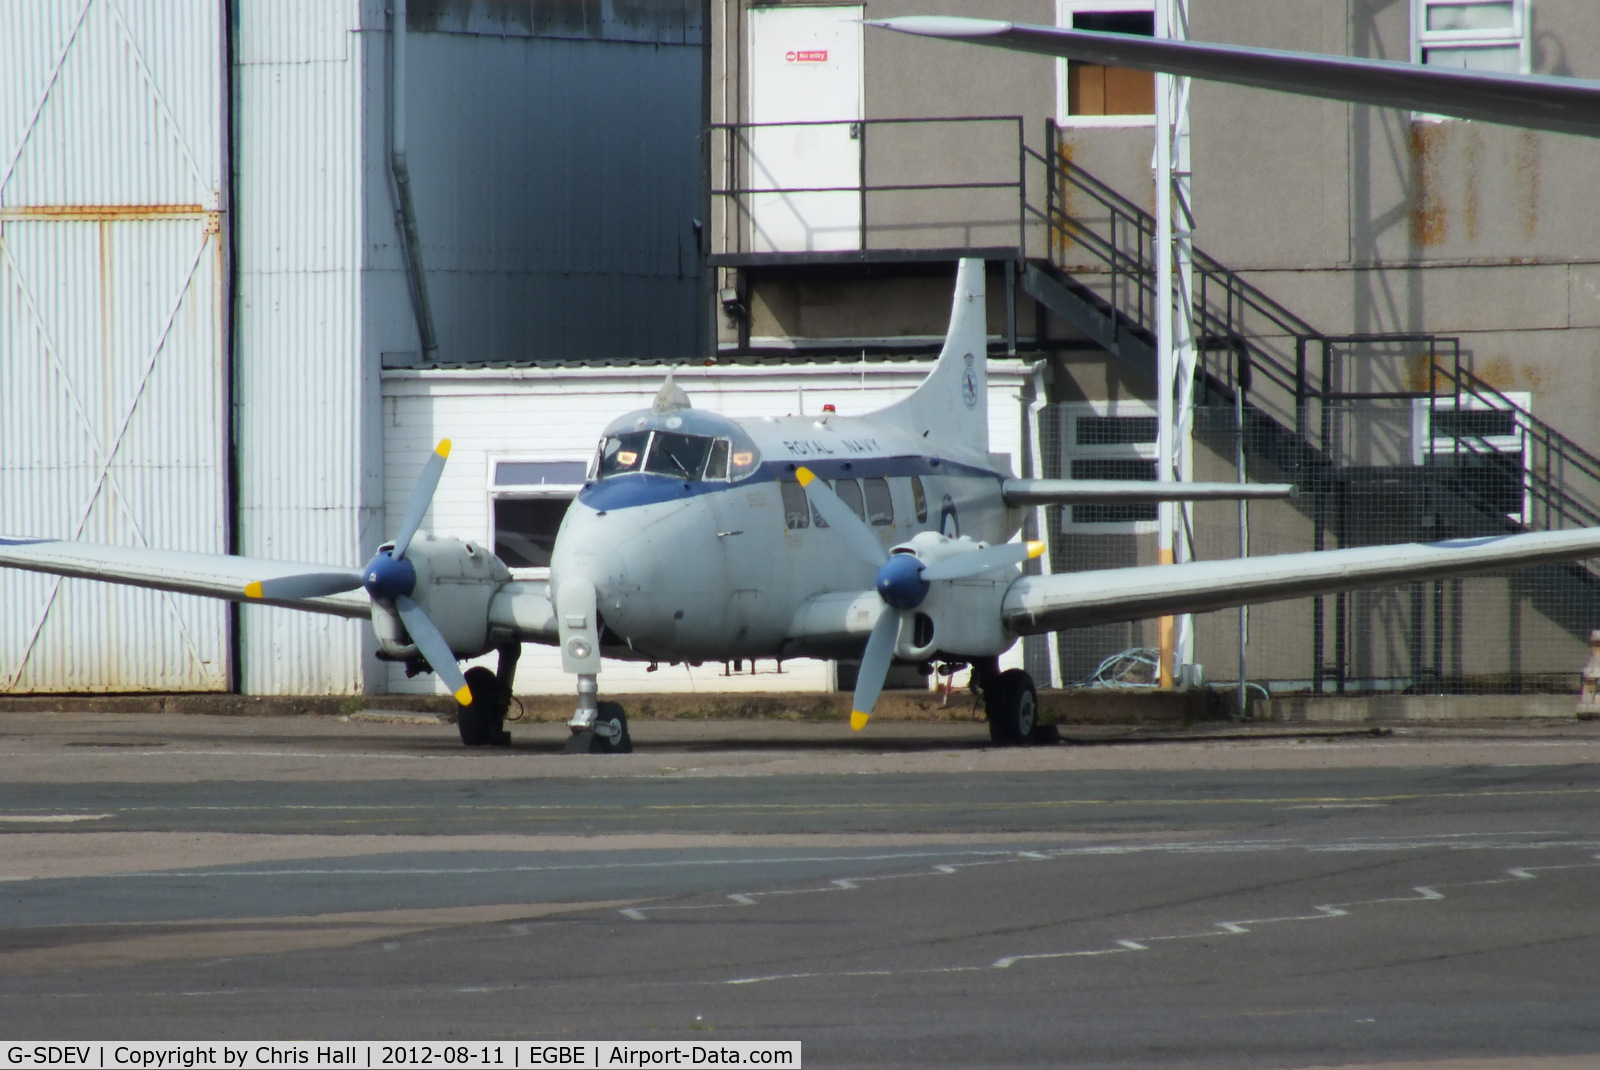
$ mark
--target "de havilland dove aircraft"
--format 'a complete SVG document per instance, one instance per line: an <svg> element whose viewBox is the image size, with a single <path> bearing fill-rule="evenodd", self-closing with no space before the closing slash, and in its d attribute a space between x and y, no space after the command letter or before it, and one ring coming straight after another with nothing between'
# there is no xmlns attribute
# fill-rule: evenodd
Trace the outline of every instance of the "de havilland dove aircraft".
<svg viewBox="0 0 1600 1070"><path fill-rule="evenodd" d="M622 416L607 427L582 488L558 530L548 581L514 580L504 562L474 542L419 533L450 448L443 441L422 472L396 536L359 569L54 540L0 538L1 566L372 620L382 657L438 674L458 699L460 737L469 745L507 742L502 726L522 642L557 645L579 696L568 750L612 752L630 747L624 710L598 698L603 657L669 662L801 657L861 659L851 725L864 728L893 660L970 665L996 742L1027 742L1037 729L1035 685L1023 670L1000 670L998 658L1024 634L1600 555L1600 528L1047 575L1023 575L1018 565L1042 551L1042 544L1014 542L1026 509L1040 503L1282 497L1290 486L1016 479L988 451L984 263L968 259L959 264L948 332L940 358L911 394L875 413L739 420L695 408L670 377L649 408ZM498 650L498 672L457 662Z"/></svg>

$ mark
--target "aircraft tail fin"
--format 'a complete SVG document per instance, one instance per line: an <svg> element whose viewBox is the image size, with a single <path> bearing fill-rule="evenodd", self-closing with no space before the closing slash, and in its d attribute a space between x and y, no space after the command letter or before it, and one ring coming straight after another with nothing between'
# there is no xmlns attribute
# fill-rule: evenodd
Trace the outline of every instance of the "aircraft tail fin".
<svg viewBox="0 0 1600 1070"><path fill-rule="evenodd" d="M948 330L941 354L933 369L913 393L880 411L880 416L938 444L937 452L959 453L987 460L989 449L986 373L987 340L985 266L981 259L963 259L959 263Z"/></svg>

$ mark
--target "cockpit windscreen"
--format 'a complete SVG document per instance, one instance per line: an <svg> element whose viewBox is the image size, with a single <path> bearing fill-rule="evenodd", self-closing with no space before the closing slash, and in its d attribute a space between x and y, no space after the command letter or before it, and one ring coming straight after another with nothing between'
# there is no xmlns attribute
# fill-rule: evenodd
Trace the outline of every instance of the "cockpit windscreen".
<svg viewBox="0 0 1600 1070"><path fill-rule="evenodd" d="M728 437L690 434L663 430L641 430L607 436L601 441L592 476L601 479L624 474L644 472L686 481L722 481L739 479L755 471L758 455L751 444L733 442Z"/></svg>

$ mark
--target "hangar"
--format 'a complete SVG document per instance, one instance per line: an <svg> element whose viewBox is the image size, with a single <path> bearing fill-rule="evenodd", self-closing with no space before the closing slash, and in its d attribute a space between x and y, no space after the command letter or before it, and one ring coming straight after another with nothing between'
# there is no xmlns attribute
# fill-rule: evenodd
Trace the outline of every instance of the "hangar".
<svg viewBox="0 0 1600 1070"><path fill-rule="evenodd" d="M165 5L89 1L10 5L0 129L0 298L6 414L0 488L9 530L309 560L358 562L382 536L437 436L458 441L432 524L489 544L537 575L540 547L606 419L652 394L670 363L698 405L779 414L826 402L860 411L916 382L941 333L954 259L977 252L991 261L992 444L1024 474L1154 478L1152 80L1129 72L904 40L862 28L863 5L711 3L340 3L301 17L249 2ZM1585 416L1600 300L1582 197L1593 146L1575 139L1196 84L1191 95L1198 312L1194 477L1288 479L1304 489L1293 505L1195 508L1192 553L1207 557L1596 523L1597 444ZM1197 619L1192 659L1225 679L1242 646L1250 678L1276 688L1515 689L1569 686L1600 607L1588 568L1563 567L1262 607L1241 627L1232 611ZM0 688L11 691L241 690L250 693L362 693L432 687L373 660L361 628L337 621L6 573L0 627ZM1196 2L1189 35L1250 44L1585 74L1580 0L1415 0L1410 4ZM1155 560L1150 511L1077 506L1035 517L1054 570ZM1116 655L1155 645L1151 623L1042 637L1018 652L1041 682L1079 682ZM1060 0L985 6L982 15L1147 33L1156 25L1150 0ZM827 667L791 667L785 676L665 670L640 688L828 688ZM530 660L522 686L562 685ZM873 17L920 10L898 0L870 5Z"/></svg>

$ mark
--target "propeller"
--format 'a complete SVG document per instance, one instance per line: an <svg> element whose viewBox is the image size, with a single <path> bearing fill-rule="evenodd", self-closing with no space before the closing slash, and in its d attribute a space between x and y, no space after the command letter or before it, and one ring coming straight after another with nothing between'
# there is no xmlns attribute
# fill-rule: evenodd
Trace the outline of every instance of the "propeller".
<svg viewBox="0 0 1600 1070"><path fill-rule="evenodd" d="M246 585L244 595L251 600L287 600L332 595L364 587L375 602L387 602L393 604L420 654L450 688L459 704L469 705L473 694L446 639L412 596L417 577L413 566L404 557L429 508L451 448L450 439L442 439L429 458L413 490L392 549L378 551L362 569L325 570L258 581Z"/></svg>
<svg viewBox="0 0 1600 1070"><path fill-rule="evenodd" d="M852 552L877 569L875 587L885 607L871 633L861 660L852 705L851 727L858 731L865 727L885 681L902 621L923 602L933 582L958 579L1038 557L1046 550L1044 542L1007 543L958 554L928 564L911 552L887 553L864 520L808 468L800 467L795 473L814 508Z"/></svg>

